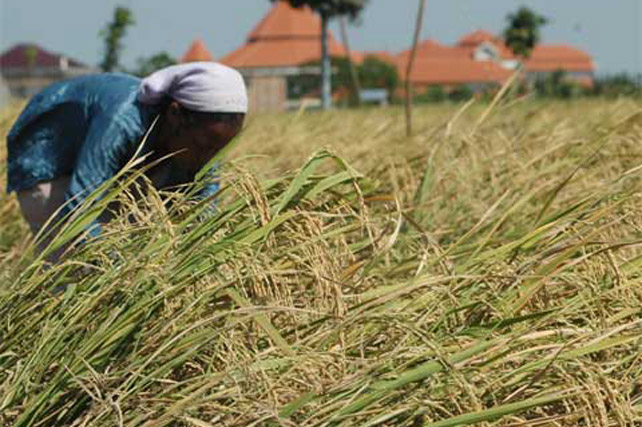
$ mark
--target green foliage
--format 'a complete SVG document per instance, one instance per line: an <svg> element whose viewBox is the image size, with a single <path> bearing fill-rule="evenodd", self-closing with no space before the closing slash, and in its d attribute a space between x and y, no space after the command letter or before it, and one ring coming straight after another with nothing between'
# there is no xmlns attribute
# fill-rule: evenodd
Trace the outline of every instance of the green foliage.
<svg viewBox="0 0 642 427"><path fill-rule="evenodd" d="M473 90L469 86L465 85L459 85L449 92L448 97L452 101L457 102L461 102L466 101L472 98L474 94Z"/></svg>
<svg viewBox="0 0 642 427"><path fill-rule="evenodd" d="M416 103L440 103L445 101L448 99L448 95L444 89L442 85L432 85L424 92L413 97L413 101Z"/></svg>
<svg viewBox="0 0 642 427"><path fill-rule="evenodd" d="M365 6L368 0L286 0L294 7L308 6L321 15L327 17L332 17L340 15L347 15L353 19L357 17L359 13ZM282 0L270 0L273 2Z"/></svg>
<svg viewBox="0 0 642 427"><path fill-rule="evenodd" d="M547 18L538 14L527 7L520 7L516 13L507 15L508 26L504 32L504 39L507 46L518 56L528 58L533 49L540 39L540 28L548 22Z"/></svg>
<svg viewBox="0 0 642 427"><path fill-rule="evenodd" d="M372 88L383 88L387 89L391 98L399 83L399 78L395 67L375 57L367 57L361 65L355 65L363 89ZM353 105L356 103L354 90L350 72L350 61L345 57L333 57L332 60L333 67L332 92L341 91L350 94L348 104ZM321 79L321 75L307 75L293 76L288 78L287 89L289 99L294 99L309 95L317 96L319 90ZM312 61L302 65L305 67L320 67L320 61Z"/></svg>
<svg viewBox="0 0 642 427"><path fill-rule="evenodd" d="M362 88L383 88L387 89L390 97L392 97L400 82L397 67L374 56L369 56L364 59L363 63L357 67L357 71Z"/></svg>
<svg viewBox="0 0 642 427"><path fill-rule="evenodd" d="M559 69L543 78L536 80L535 85L535 90L538 95L542 97L546 97L562 99L569 99L577 97L582 94L582 89L578 84L568 79L566 71Z"/></svg>
<svg viewBox="0 0 642 427"><path fill-rule="evenodd" d="M166 52L162 51L155 54L149 57L145 58L139 58L137 61L137 68L131 73L140 77L144 77L149 75L158 70L173 65L174 65L178 62Z"/></svg>
<svg viewBox="0 0 642 427"><path fill-rule="evenodd" d="M607 98L628 97L638 97L642 96L642 76L633 76L626 74L620 74L612 76L608 76L596 79L593 88L589 93L596 96L602 96Z"/></svg>
<svg viewBox="0 0 642 427"><path fill-rule="evenodd" d="M120 58L120 54L123 48L122 40L126 34L128 27L134 24L133 16L129 8L119 6L114 10L113 21L108 24L100 33L105 45L104 57L100 65L102 70L106 72L117 71L120 66L119 62Z"/></svg>
<svg viewBox="0 0 642 427"><path fill-rule="evenodd" d="M285 0L294 7L299 7L308 6L315 11L321 16L323 33L321 42L322 48L322 77L320 85L323 108L325 109L331 107L331 94L333 83L330 69L331 60L329 60L327 50L328 43L327 36L327 32L329 20L333 17L346 15L354 20L365 6L368 0ZM270 0L273 2L282 0Z"/></svg>
<svg viewBox="0 0 642 427"><path fill-rule="evenodd" d="M295 99L306 96L318 96L322 77L318 74L303 74L289 77L287 83L287 91L289 99ZM345 88L350 90L352 86L349 64L349 60L344 57L332 57L332 64L333 68L332 89L333 92ZM321 61L311 61L301 65L304 67L311 67L320 69Z"/></svg>
<svg viewBox="0 0 642 427"><path fill-rule="evenodd" d="M417 95L413 98L414 102L419 103L438 103L446 101L459 102L467 101L475 95L473 91L468 85L461 85L447 91L440 85L429 86L424 93Z"/></svg>

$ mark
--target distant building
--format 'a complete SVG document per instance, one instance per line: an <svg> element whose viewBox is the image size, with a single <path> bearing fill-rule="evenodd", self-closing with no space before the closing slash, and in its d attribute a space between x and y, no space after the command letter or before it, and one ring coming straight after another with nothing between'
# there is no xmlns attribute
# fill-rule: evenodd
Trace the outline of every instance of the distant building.
<svg viewBox="0 0 642 427"><path fill-rule="evenodd" d="M567 45L549 45L543 44L535 47L529 58L525 62L525 67L526 71L531 78L536 80L559 70L565 71L568 78L586 87L592 87L594 83L595 66L590 55L583 51Z"/></svg>
<svg viewBox="0 0 642 427"><path fill-rule="evenodd" d="M485 30L477 30L462 37L456 45L456 48L462 49L468 57L476 61L492 61L507 69L516 69L519 63L511 49L506 46L502 39Z"/></svg>
<svg viewBox="0 0 642 427"><path fill-rule="evenodd" d="M277 0L268 12L248 35L244 45L216 60L241 71L246 81L250 106L255 111L277 111L307 105L319 105L319 92L313 91L302 93L301 76L320 76L320 66L309 64L321 61L321 19L309 7L293 8L287 0ZM447 45L428 39L419 44L410 80L417 92L425 91L432 86L440 86L449 91L465 86L475 92L493 90L505 83L513 74L522 61L506 45L502 39L485 30L478 30L465 35L455 45ZM534 81L560 70L566 71L568 78L586 86L593 85L595 66L589 54L571 46L538 44L523 65L526 72L526 77ZM390 64L397 69L400 80L404 82L411 51L407 50L398 53L379 51L365 52L353 51L350 56L355 63L362 64L365 58L374 57ZM211 61L215 59L201 39L196 39L182 58L180 62ZM332 57L347 57L347 50L330 31L328 43L329 52ZM345 88L332 94L335 99L347 95ZM382 91L367 91L382 88L364 88L366 94L377 94L380 98ZM303 89L309 89L307 82Z"/></svg>
<svg viewBox="0 0 642 427"><path fill-rule="evenodd" d="M512 71L493 61L481 60L477 59L468 48L447 46L432 40L426 40L418 46L410 79L414 87L420 91L424 90L431 86L442 86L447 90L464 85L469 87L474 91L481 91L490 87L500 85L511 76ZM400 77L404 80L411 53L409 49L396 56L396 63Z"/></svg>
<svg viewBox="0 0 642 427"><path fill-rule="evenodd" d="M11 97L8 86L5 81L1 74L0 77L0 108L2 108L6 106L10 103Z"/></svg>
<svg viewBox="0 0 642 427"><path fill-rule="evenodd" d="M199 62L203 61L207 62L215 60L214 58L201 39L195 39L192 44L188 50L183 56L180 61L182 63L195 62Z"/></svg>
<svg viewBox="0 0 642 427"><path fill-rule="evenodd" d="M277 1L268 13L248 36L244 45L220 59L221 62L237 69L245 76L248 87L250 104L255 111L282 110L288 106L288 77L319 73L318 67L311 67L304 65L321 59L321 20L308 6L297 9L290 6L287 1ZM346 49L330 33L329 38L329 51L331 56L346 56Z"/></svg>
<svg viewBox="0 0 642 427"><path fill-rule="evenodd" d="M591 56L582 50L566 45L537 44L531 53L530 57L524 61L524 68L528 78L535 81L559 70L566 72L569 79L586 86L592 86L594 81L595 66ZM457 47L465 49L472 58L477 61L492 61L507 69L515 69L520 61L506 45L502 39L484 30L479 30L465 36L458 42Z"/></svg>
<svg viewBox="0 0 642 427"><path fill-rule="evenodd" d="M463 36L454 46L444 45L432 40L425 40L418 47L417 54L410 79L414 87L420 91L431 86L441 86L448 90L458 86L467 86L475 92L503 84L519 66L520 61L506 45L502 39L485 30L479 30ZM523 62L527 78L533 81L547 76L559 70L565 71L568 78L584 86L593 86L595 67L590 55L576 48L564 45L556 45L538 44L528 59ZM404 79L410 55L410 49L386 61L397 66L400 77Z"/></svg>
<svg viewBox="0 0 642 427"><path fill-rule="evenodd" d="M80 62L63 55L50 52L34 44L17 44L0 55L0 74L4 79L11 95L15 97L30 97L55 81L61 80L72 77L96 72L96 70Z"/></svg>

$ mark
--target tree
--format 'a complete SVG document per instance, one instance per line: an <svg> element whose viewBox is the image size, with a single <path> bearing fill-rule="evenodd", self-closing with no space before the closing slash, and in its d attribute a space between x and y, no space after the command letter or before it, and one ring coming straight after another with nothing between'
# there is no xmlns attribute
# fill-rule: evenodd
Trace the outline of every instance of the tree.
<svg viewBox="0 0 642 427"><path fill-rule="evenodd" d="M321 77L317 74L304 74L292 76L288 79L288 98L299 98L319 91L321 84ZM332 57L333 68L336 72L331 82L331 93L341 89L346 89L352 93L351 65L349 59L344 57ZM318 68L321 63L319 60L316 60L301 64L303 67Z"/></svg>
<svg viewBox="0 0 642 427"><path fill-rule="evenodd" d="M396 67L374 56L368 56L358 68L358 73L359 79L363 87L370 88L385 88L388 92L389 96L389 100L391 100L399 84L399 75Z"/></svg>
<svg viewBox="0 0 642 427"><path fill-rule="evenodd" d="M434 86L429 86L422 99L425 99L426 102L437 103L445 101L447 99L448 95L442 86L438 85L432 85Z"/></svg>
<svg viewBox="0 0 642 427"><path fill-rule="evenodd" d="M321 44L322 48L322 104L324 109L329 109L331 106L331 60L328 49L328 27L330 19L337 16L348 16L352 19L355 19L363 8L368 0L285 0L291 5L296 8L308 6L320 15L322 24ZM273 2L282 0L270 0Z"/></svg>
<svg viewBox="0 0 642 427"><path fill-rule="evenodd" d="M100 66L103 71L108 72L114 71L120 69L119 60L120 54L122 50L122 40L126 33L128 27L134 24L133 16L130 10L124 7L117 7L114 12L113 21L108 24L99 34L103 38L105 45L105 51L103 60Z"/></svg>
<svg viewBox="0 0 642 427"><path fill-rule="evenodd" d="M604 96L609 98L626 97L638 97L642 96L642 87L639 83L640 81L640 76L636 76L624 74L616 74L618 75L606 76L596 79L590 94L598 96Z"/></svg>
<svg viewBox="0 0 642 427"><path fill-rule="evenodd" d="M527 7L521 7L516 13L507 15L508 26L504 31L504 39L507 46L513 51L515 55L524 58L528 58L536 45L540 39L540 28L548 22L547 18L538 14Z"/></svg>
<svg viewBox="0 0 642 427"><path fill-rule="evenodd" d="M467 101L472 98L474 94L472 90L469 86L465 85L461 85L456 87L448 94L448 98L452 101L457 102Z"/></svg>
<svg viewBox="0 0 642 427"><path fill-rule="evenodd" d="M535 90L539 96L563 99L570 99L579 96L581 92L581 88L575 83L571 81L567 78L567 72L561 69L559 69L544 78L538 79L535 83Z"/></svg>
<svg viewBox="0 0 642 427"><path fill-rule="evenodd" d="M333 68L334 72L331 83L332 92L340 91L351 94L349 98L344 98L350 106L359 105L357 98L358 93L354 89L354 78L352 74L353 67L365 88L386 88L390 96L394 94L399 82L397 70L394 66L373 56L368 56L361 65L355 66L347 57L332 57ZM313 74L307 75L298 75L288 78L288 98L298 98L319 91L321 76ZM320 62L316 60L301 65L308 67L315 68L319 66Z"/></svg>
<svg viewBox="0 0 642 427"><path fill-rule="evenodd" d="M172 65L174 65L178 62L166 52L162 51L157 53L156 54L146 58L145 57L137 59L137 69L132 73L140 77L144 77L149 75L158 70Z"/></svg>

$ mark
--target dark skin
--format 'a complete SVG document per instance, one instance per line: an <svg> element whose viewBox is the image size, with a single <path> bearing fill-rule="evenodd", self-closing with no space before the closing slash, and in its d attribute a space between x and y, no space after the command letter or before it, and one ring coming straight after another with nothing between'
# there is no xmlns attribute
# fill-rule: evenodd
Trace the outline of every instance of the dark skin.
<svg viewBox="0 0 642 427"><path fill-rule="evenodd" d="M158 131L155 136L156 155L160 157L172 154L172 158L177 166L187 171L190 175L194 175L204 166L242 130L245 114L219 114L195 113L187 110L175 101L171 101L160 118Z"/></svg>

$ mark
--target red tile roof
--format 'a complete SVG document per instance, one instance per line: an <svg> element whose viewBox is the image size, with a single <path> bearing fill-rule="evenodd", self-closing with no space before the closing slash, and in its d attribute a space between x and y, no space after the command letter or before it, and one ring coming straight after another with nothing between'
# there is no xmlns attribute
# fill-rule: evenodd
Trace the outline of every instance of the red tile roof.
<svg viewBox="0 0 642 427"><path fill-rule="evenodd" d="M371 56L377 56L379 53L373 53L351 50L350 53L351 61L356 64L362 64L366 57ZM342 44L339 43L338 50L338 54L335 56L347 56L347 51Z"/></svg>
<svg viewBox="0 0 642 427"><path fill-rule="evenodd" d="M426 40L418 45L416 57L410 79L415 84L427 86L432 85L459 85L475 83L502 83L511 76L512 72L503 68L496 63L485 61L474 61L469 49L457 46L453 47L442 44L433 40ZM412 51L408 50L399 54L396 61L399 75L405 79L407 65Z"/></svg>
<svg viewBox="0 0 642 427"><path fill-rule="evenodd" d="M567 45L550 45L540 44L535 47L531 54L530 58L525 61L525 67L527 71L534 72L551 72L560 69L570 72L593 72L595 69L591 56L585 52Z"/></svg>
<svg viewBox="0 0 642 427"><path fill-rule="evenodd" d="M0 68L25 68L32 67L39 68L60 67L63 60L67 59L67 65L71 67L88 68L85 64L62 55L50 52L37 45L28 43L18 44L7 50L0 55ZM31 52L35 52L33 63L30 63Z"/></svg>
<svg viewBox="0 0 642 427"><path fill-rule="evenodd" d="M490 41L493 42L497 40L496 36L489 32L485 30L477 30L473 32L465 35L460 38L457 44L459 46L464 47L468 46L475 47L484 42Z"/></svg>
<svg viewBox="0 0 642 427"><path fill-rule="evenodd" d="M209 51L201 39L195 39L192 44L188 50L181 59L181 63L192 62L209 61L213 61L213 55Z"/></svg>
<svg viewBox="0 0 642 427"><path fill-rule="evenodd" d="M417 47L417 58L426 57L444 59L462 59L468 57L468 52L460 48L448 46L431 39L427 39L419 44ZM410 57L411 49L402 52L398 55L398 59L402 60L406 60Z"/></svg>
<svg viewBox="0 0 642 427"><path fill-rule="evenodd" d="M410 77L411 82L415 84L424 86L435 85L460 85L476 83L493 83L502 84L512 75L512 71L503 68L495 63L488 61L476 61L467 58L459 59L444 59L425 57L418 57L415 61ZM398 63L398 72L400 76L405 77L408 60L401 59Z"/></svg>
<svg viewBox="0 0 642 427"><path fill-rule="evenodd" d="M273 39L310 38L314 39L320 37L321 29L321 23L319 17L308 7L294 8L286 1L278 1L270 11L258 24L248 37L249 42L260 40Z"/></svg>
<svg viewBox="0 0 642 427"><path fill-rule="evenodd" d="M527 71L538 72L551 72L559 69L563 69L570 72L593 72L595 69L591 56L582 50L565 45L558 45L538 44L532 52L530 58L525 61L525 66ZM497 47L502 59L515 59L515 56L510 48L507 47L502 39L485 30L478 30L462 37L456 45L467 49L473 50L482 43L487 42L491 43Z"/></svg>
<svg viewBox="0 0 642 427"><path fill-rule="evenodd" d="M478 30L465 35L458 41L457 46L466 49L472 53L481 43L490 43L496 47L499 51L499 55L504 59L514 59L515 56L511 49L506 46L503 39L485 30Z"/></svg>
<svg viewBox="0 0 642 427"><path fill-rule="evenodd" d="M295 66L321 59L321 20L309 7L295 8L291 7L286 1L278 1L250 34L245 45L221 58L220 62L236 68L253 68ZM329 51L332 56L345 56L346 52L344 47L338 43L330 31L329 38ZM353 52L355 59L360 57L359 52Z"/></svg>
<svg viewBox="0 0 642 427"><path fill-rule="evenodd" d="M227 55L220 60L221 63L237 68L287 67L288 66L296 66L321 59L321 48L320 41L316 40L266 40L247 44L235 51ZM335 41L331 39L329 49L332 56L344 56L345 50Z"/></svg>

